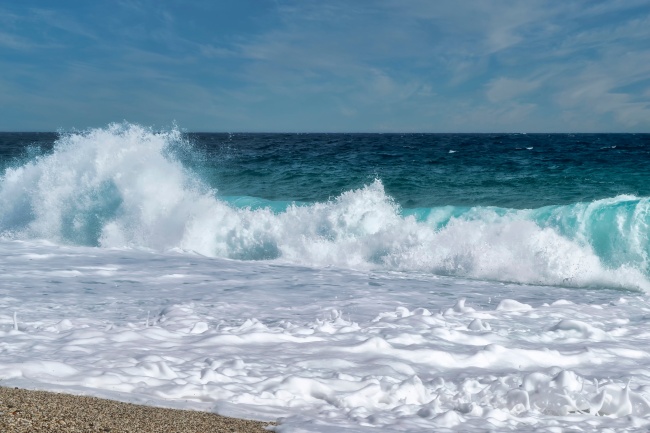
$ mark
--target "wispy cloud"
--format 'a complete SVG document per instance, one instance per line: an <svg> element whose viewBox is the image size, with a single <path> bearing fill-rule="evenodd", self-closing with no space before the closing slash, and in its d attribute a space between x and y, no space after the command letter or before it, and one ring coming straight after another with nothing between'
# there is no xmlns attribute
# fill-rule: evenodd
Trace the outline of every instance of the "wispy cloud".
<svg viewBox="0 0 650 433"><path fill-rule="evenodd" d="M578 0L574 2L471 0L462 2L418 0L377 0L372 2L280 0L260 3L199 1L184 5L141 0L129 2L89 3L74 9L43 2L37 7L14 5L0 9L0 48L8 54L0 62L6 73L4 90L18 94L31 87L52 98L80 99L91 96L105 105L91 108L94 118L123 113L143 119L188 118L190 127L217 128L225 124L239 130L415 130L419 131L542 130L650 130L650 7L645 0ZM91 117L85 111L70 108L70 116Z"/></svg>
<svg viewBox="0 0 650 433"><path fill-rule="evenodd" d="M68 14L64 14L52 9L32 8L28 17L29 19L37 22L41 25L61 30L68 33L93 39L97 39L97 37L91 29L86 25L72 18Z"/></svg>
<svg viewBox="0 0 650 433"><path fill-rule="evenodd" d="M490 81L487 85L487 89L486 94L489 100L493 102L499 102L512 99L526 94L538 88L541 83L539 80L528 81L530 80L513 79L505 77L500 77Z"/></svg>
<svg viewBox="0 0 650 433"><path fill-rule="evenodd" d="M37 44L26 38L16 35L4 32L0 32L0 46L11 49L18 50L28 50L42 46L39 44Z"/></svg>

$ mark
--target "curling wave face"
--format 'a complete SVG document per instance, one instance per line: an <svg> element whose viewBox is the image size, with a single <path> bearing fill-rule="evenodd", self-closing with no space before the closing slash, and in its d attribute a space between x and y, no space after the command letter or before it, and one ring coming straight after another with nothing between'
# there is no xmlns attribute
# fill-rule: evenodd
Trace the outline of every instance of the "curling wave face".
<svg viewBox="0 0 650 433"><path fill-rule="evenodd" d="M650 290L649 271L650 199L624 195L585 203L521 210L482 206L460 207L448 206L424 209L403 209L385 192L381 179L324 202L248 207L255 199L223 199L175 156L177 149L192 149L178 130L158 133L134 124L115 124L108 127L59 137L52 152L5 170L0 182L0 231L6 239L45 239L59 243L105 247L137 247L163 251L171 249L191 250L207 256L249 260L276 260L313 266L335 265L343 267L421 272L511 282L582 287L589 286Z"/></svg>

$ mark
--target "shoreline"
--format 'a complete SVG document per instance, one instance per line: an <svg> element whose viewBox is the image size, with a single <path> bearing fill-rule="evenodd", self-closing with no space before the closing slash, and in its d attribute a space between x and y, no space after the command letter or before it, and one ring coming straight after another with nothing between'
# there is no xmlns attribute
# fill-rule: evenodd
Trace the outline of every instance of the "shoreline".
<svg viewBox="0 0 650 433"><path fill-rule="evenodd" d="M121 402L113 400L46 391L38 391L9 387L0 387L0 430L4 433L36 433L99 432L122 433L199 433L222 432L257 433L272 431L266 428L277 424L273 422L262 422L222 416L213 413L190 410L162 408Z"/></svg>

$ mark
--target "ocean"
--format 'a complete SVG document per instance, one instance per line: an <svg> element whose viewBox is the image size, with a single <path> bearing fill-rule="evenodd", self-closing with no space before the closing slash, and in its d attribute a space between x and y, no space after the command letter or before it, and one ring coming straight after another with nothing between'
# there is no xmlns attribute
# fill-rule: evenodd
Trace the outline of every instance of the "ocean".
<svg viewBox="0 0 650 433"><path fill-rule="evenodd" d="M175 128L160 131L124 122L85 131L58 133L0 133L0 385L63 391L162 406L191 408L262 420L281 419L278 431L482 431L636 431L650 428L650 303L650 134L306 134L188 133Z"/></svg>

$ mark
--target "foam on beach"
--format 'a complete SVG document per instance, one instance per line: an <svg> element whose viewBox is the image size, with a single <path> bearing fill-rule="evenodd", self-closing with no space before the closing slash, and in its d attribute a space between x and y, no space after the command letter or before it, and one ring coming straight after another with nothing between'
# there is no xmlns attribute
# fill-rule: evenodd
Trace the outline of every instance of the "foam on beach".
<svg viewBox="0 0 650 433"><path fill-rule="evenodd" d="M341 429L394 431L442 429L469 431L551 431L555 428L570 428L579 431L633 431L650 425L650 383L645 373L650 367L650 336L645 328L650 306L645 299L625 291L557 289L557 301L548 304L546 288L412 275L225 260L180 253L155 254L147 251L72 247L21 241L0 241L2 256L0 329L3 345L0 354L0 376L5 385L96 395L131 402L210 411L233 416L265 420L282 419L278 431L337 431Z"/></svg>

